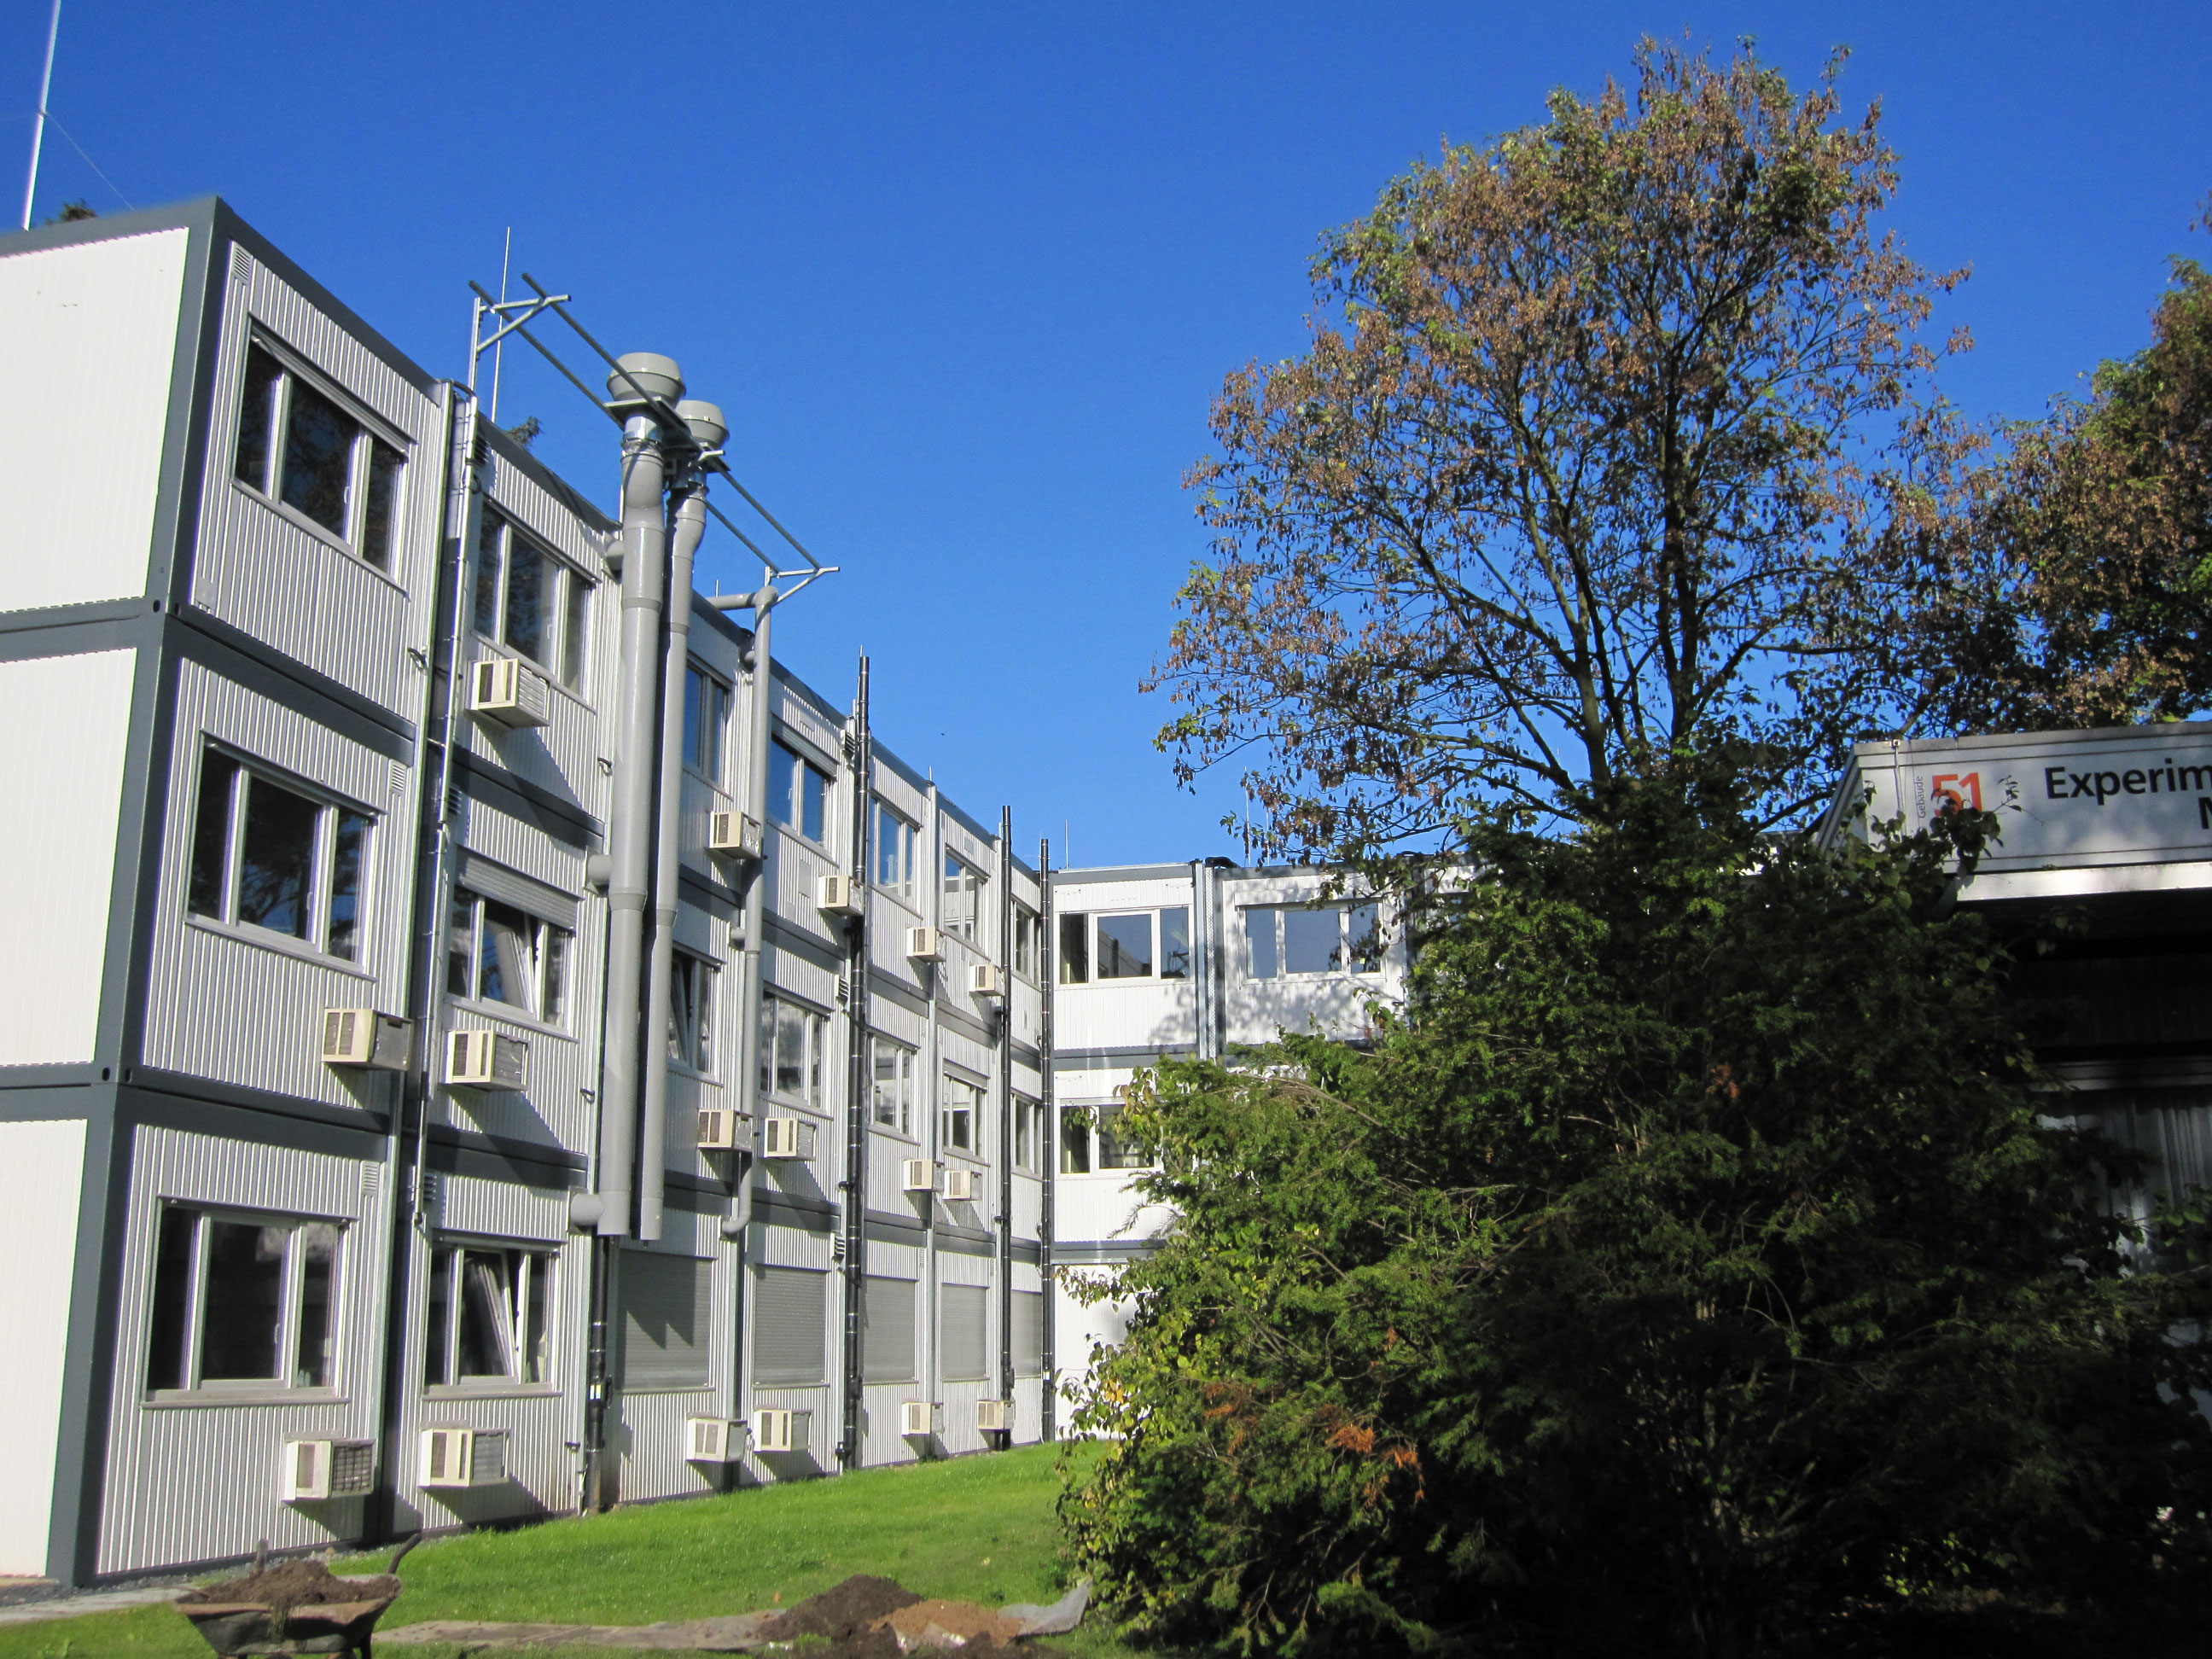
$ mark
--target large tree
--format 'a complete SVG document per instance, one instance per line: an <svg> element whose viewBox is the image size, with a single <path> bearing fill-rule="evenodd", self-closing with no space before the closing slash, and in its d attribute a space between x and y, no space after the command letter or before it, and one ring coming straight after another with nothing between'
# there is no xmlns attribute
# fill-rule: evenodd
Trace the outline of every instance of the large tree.
<svg viewBox="0 0 2212 1659"><path fill-rule="evenodd" d="M1802 97L1746 48L1725 64L1647 41L1632 90L1609 83L1594 101L1556 93L1548 121L1479 148L1454 148L1389 185L1370 216L1327 237L1313 269L1319 307L1304 356L1231 374L1212 411L1218 452L1190 475L1218 551L1186 584L1170 647L1152 678L1183 707L1161 735L1186 776L1237 757L1261 816L1260 851L1371 852L1437 828L1482 802L1519 801L1548 811L1570 787L1662 769L1685 744L1747 738L1774 810L1811 793L1843 740L1888 717L1889 682L1838 636L1835 620L1908 604L1873 561L1899 490L1945 441L1929 374L1942 352L1919 337L1935 298L1960 279L1918 266L1875 224L1897 182L1875 109L1845 124L1834 81L1840 59Z"/></svg>

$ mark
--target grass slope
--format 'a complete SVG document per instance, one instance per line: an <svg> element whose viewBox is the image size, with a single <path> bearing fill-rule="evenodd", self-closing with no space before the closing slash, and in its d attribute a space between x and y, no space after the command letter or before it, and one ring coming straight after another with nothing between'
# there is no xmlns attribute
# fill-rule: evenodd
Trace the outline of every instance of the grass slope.
<svg viewBox="0 0 2212 1659"><path fill-rule="evenodd" d="M891 1577L921 1595L985 1601L1051 1601L1061 1591L1054 1447L1038 1447L637 1508L504 1533L481 1533L424 1543L402 1567L406 1593L385 1620L393 1626L443 1618L586 1624L634 1624L734 1613L778 1603L787 1607L858 1571ZM146 1659L204 1659L210 1651L174 1610L161 1606L125 1613L0 1628L0 1659L79 1659L110 1654ZM1105 1659L1125 1650L1089 1630L1067 1649ZM337 1565L337 1571L380 1571L382 1555ZM391 1652L441 1659L457 1650L408 1646Z"/></svg>

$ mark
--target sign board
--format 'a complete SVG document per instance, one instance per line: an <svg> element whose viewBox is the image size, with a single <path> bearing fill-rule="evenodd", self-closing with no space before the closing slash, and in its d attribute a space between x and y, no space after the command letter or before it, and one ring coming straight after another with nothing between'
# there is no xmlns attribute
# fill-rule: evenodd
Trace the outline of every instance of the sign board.
<svg viewBox="0 0 2212 1659"><path fill-rule="evenodd" d="M1877 832L1893 820L1909 835L1956 805L1994 812L2001 836L1986 852L1964 896L1983 898L2212 885L2212 721L2094 730L1859 744L1821 832L1824 842L1852 830L1850 813L1863 797L1868 808L1858 833Z"/></svg>

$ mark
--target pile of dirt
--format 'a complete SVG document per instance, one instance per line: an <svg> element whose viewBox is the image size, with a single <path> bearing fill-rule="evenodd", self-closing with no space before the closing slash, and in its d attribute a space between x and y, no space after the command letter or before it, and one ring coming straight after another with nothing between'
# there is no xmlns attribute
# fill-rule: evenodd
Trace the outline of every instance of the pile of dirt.
<svg viewBox="0 0 2212 1659"><path fill-rule="evenodd" d="M809 1638L799 1650L804 1659L896 1659L923 1644L925 1632L931 1632L927 1645L975 1659L1052 1659L1052 1650L1030 1643L1014 1646L1015 1625L979 1605L925 1600L889 1578L859 1574L797 1605L760 1630L760 1639L771 1644L795 1643Z"/></svg>
<svg viewBox="0 0 2212 1659"><path fill-rule="evenodd" d="M401 1581L391 1577L342 1577L332 1574L321 1561L311 1559L289 1559L234 1579L198 1588L179 1599L186 1605L253 1603L269 1606L281 1613L302 1606L365 1601L398 1594Z"/></svg>
<svg viewBox="0 0 2212 1659"><path fill-rule="evenodd" d="M921 1602L923 1598L886 1577L859 1574L793 1606L762 1631L763 1640L787 1643L809 1635L842 1643L861 1638L890 1613Z"/></svg>

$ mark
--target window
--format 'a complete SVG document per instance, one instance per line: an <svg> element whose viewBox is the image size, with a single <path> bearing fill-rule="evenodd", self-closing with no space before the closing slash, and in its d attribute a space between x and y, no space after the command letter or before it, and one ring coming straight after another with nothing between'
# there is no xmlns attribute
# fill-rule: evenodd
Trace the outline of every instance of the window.
<svg viewBox="0 0 2212 1659"><path fill-rule="evenodd" d="M1244 911L1248 974L1254 979L1346 972L1373 974L1381 972L1383 951L1379 907L1372 902L1348 905L1249 907Z"/></svg>
<svg viewBox="0 0 2212 1659"><path fill-rule="evenodd" d="M946 1073L940 1080L941 1146L976 1157L981 1157L981 1122L984 1097L983 1089L964 1079Z"/></svg>
<svg viewBox="0 0 2212 1659"><path fill-rule="evenodd" d="M768 806L770 820L792 829L816 845L824 845L829 775L780 741L773 743L770 749Z"/></svg>
<svg viewBox="0 0 2212 1659"><path fill-rule="evenodd" d="M1096 1109L1097 1152L1097 1166L1100 1170L1141 1169L1150 1167L1153 1160L1151 1149L1124 1133L1120 1124L1127 1109L1121 1102L1103 1104Z"/></svg>
<svg viewBox="0 0 2212 1659"><path fill-rule="evenodd" d="M457 998L507 1005L550 1025L564 1024L572 936L568 930L456 885L452 893L447 991Z"/></svg>
<svg viewBox="0 0 2212 1659"><path fill-rule="evenodd" d="M1158 978L1164 980L1187 980L1190 970L1190 932L1188 907L1172 908L1095 916L1066 915L1061 916L1061 983L1086 983L1094 973L1098 981Z"/></svg>
<svg viewBox="0 0 2212 1659"><path fill-rule="evenodd" d="M1034 981L1038 976L1040 919L1035 913L1018 906L1014 913L1013 945L1013 969L1016 973Z"/></svg>
<svg viewBox="0 0 2212 1659"><path fill-rule="evenodd" d="M1060 1109L1060 1173L1064 1174L1090 1174L1092 1170L1090 1139L1093 1113L1091 1108L1084 1106L1068 1106Z"/></svg>
<svg viewBox="0 0 2212 1659"><path fill-rule="evenodd" d="M334 1386L338 1254L342 1224L328 1221L244 1215L164 1204L158 1221L147 1386L149 1390L258 1392L277 1389L328 1389Z"/></svg>
<svg viewBox="0 0 2212 1659"><path fill-rule="evenodd" d="M869 1274L864 1279L861 1302L862 1375L866 1382L911 1382L916 1377L916 1281Z"/></svg>
<svg viewBox="0 0 2212 1659"><path fill-rule="evenodd" d="M711 1384L712 1263L706 1260L640 1249L625 1249L620 1253L620 1300L623 1311L622 1384L630 1392L704 1389Z"/></svg>
<svg viewBox="0 0 2212 1659"><path fill-rule="evenodd" d="M978 938L982 921L984 876L954 856L946 855L944 866L944 893L940 924L943 930L972 942Z"/></svg>
<svg viewBox="0 0 2212 1659"><path fill-rule="evenodd" d="M732 690L726 684L692 666L686 669L684 742L684 763L717 786L724 783L726 751L732 702Z"/></svg>
<svg viewBox="0 0 2212 1659"><path fill-rule="evenodd" d="M1060 917L1060 982L1064 985L1085 984L1089 981L1089 916L1079 914L1066 914Z"/></svg>
<svg viewBox="0 0 2212 1659"><path fill-rule="evenodd" d="M916 851L916 828L878 799L872 804L873 884L880 889L911 903L915 897Z"/></svg>
<svg viewBox="0 0 2212 1659"><path fill-rule="evenodd" d="M477 559L474 623L476 632L535 662L562 684L574 689L580 685L587 665L587 624L592 583L585 576L533 542L488 506L482 512Z"/></svg>
<svg viewBox="0 0 2212 1659"><path fill-rule="evenodd" d="M756 1297L750 1313L754 1360L752 1379L757 1387L819 1385L826 1380L826 1295L827 1274L817 1270L766 1267L757 1271Z"/></svg>
<svg viewBox="0 0 2212 1659"><path fill-rule="evenodd" d="M989 1367L988 1322L988 1290L984 1286L947 1285L940 1287L940 1378L946 1382L981 1382L988 1376Z"/></svg>
<svg viewBox="0 0 2212 1659"><path fill-rule="evenodd" d="M240 483L321 527L372 566L390 570L399 520L405 449L368 429L362 422L258 343L249 346L234 471Z"/></svg>
<svg viewBox="0 0 2212 1659"><path fill-rule="evenodd" d="M1017 1099L1012 1116L1015 1139L1014 1163L1018 1170L1042 1174L1046 1130L1045 1109L1041 1103Z"/></svg>
<svg viewBox="0 0 2212 1659"><path fill-rule="evenodd" d="M1015 1372L1018 1376L1035 1376L1042 1373L1042 1364L1045 1296L1043 1292L1016 1291L1012 1293L1012 1344Z"/></svg>
<svg viewBox="0 0 2212 1659"><path fill-rule="evenodd" d="M714 1054L713 1024L717 969L702 959L679 951L672 957L668 1042L670 1058L703 1075L713 1076Z"/></svg>
<svg viewBox="0 0 2212 1659"><path fill-rule="evenodd" d="M493 1384L544 1385L552 1381L550 1358L555 1253L487 1244L443 1244L432 1255L425 1342L425 1384L433 1387Z"/></svg>
<svg viewBox="0 0 2212 1659"><path fill-rule="evenodd" d="M187 901L192 913L289 937L349 961L359 961L370 818L367 813L324 802L250 769L235 759L210 749L203 754Z"/></svg>
<svg viewBox="0 0 2212 1659"><path fill-rule="evenodd" d="M1097 923L1097 974L1099 981L1152 976L1153 969L1152 913L1146 912L1121 915L1100 916Z"/></svg>
<svg viewBox="0 0 2212 1659"><path fill-rule="evenodd" d="M912 1134L915 1052L880 1036L872 1037L872 1111L874 1123L907 1135Z"/></svg>
<svg viewBox="0 0 2212 1659"><path fill-rule="evenodd" d="M1150 1168L1154 1161L1152 1148L1126 1134L1120 1127L1125 1107L1117 1100L1092 1106L1066 1106L1060 1109L1060 1173L1077 1174Z"/></svg>
<svg viewBox="0 0 2212 1659"><path fill-rule="evenodd" d="M759 1085L761 1091L820 1109L824 1106L824 1079L829 1037L827 1015L772 994L762 1000L759 1036Z"/></svg>

